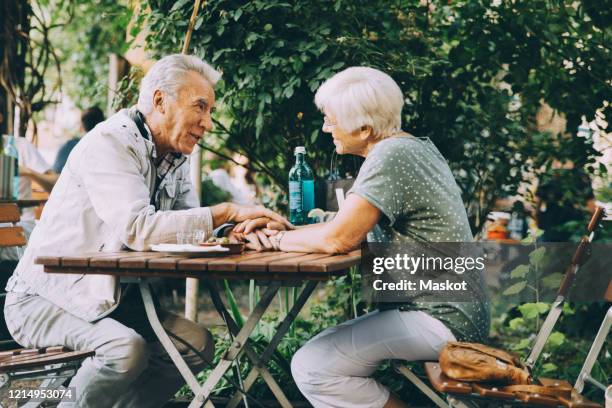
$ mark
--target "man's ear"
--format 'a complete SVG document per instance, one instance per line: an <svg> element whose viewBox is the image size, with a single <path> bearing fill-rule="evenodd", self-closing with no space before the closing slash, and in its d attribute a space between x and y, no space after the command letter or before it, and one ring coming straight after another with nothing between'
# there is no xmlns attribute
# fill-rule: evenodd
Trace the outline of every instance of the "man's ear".
<svg viewBox="0 0 612 408"><path fill-rule="evenodd" d="M374 134L373 132L373 128L372 127L368 125L363 125L358 131L358 136L360 139L364 141Z"/></svg>
<svg viewBox="0 0 612 408"><path fill-rule="evenodd" d="M164 96L163 92L160 90L155 90L153 97L153 109L161 113L165 113L165 109Z"/></svg>

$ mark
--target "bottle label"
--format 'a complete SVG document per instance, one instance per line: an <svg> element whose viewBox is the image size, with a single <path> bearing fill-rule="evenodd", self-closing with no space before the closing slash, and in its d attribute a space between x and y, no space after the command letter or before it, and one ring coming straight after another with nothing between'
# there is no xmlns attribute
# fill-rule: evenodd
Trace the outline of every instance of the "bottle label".
<svg viewBox="0 0 612 408"><path fill-rule="evenodd" d="M294 210L301 211L302 209L302 183L299 181L289 181L289 204L290 210Z"/></svg>

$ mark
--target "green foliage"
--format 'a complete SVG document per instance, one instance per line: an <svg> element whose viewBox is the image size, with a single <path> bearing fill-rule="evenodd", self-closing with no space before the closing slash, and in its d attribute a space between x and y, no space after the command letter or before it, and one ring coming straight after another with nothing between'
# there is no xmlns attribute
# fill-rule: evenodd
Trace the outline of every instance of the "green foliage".
<svg viewBox="0 0 612 408"><path fill-rule="evenodd" d="M507 296L516 295L528 289L535 293L537 299L539 294L539 290L538 286L543 279L539 273L540 265L543 261L546 254L546 248L537 246L532 236L523 240L523 245L534 244L535 249L529 253L529 264L524 264L516 266L510 273L510 279L519 280L504 290L503 295ZM540 303L534 304L526 304L531 306L523 305L527 308L536 307L538 310L542 308ZM550 285L555 280L547 275L546 285ZM536 318L537 315L531 316Z"/></svg>
<svg viewBox="0 0 612 408"><path fill-rule="evenodd" d="M2 29L0 35L0 94L7 99L2 104L9 102L19 108L19 129L15 129L17 134L24 136L31 120L34 137L37 133L36 120L42 110L48 106L59 102L58 93L62 85L61 65L57 50L52 40L66 24L72 9L70 1L61 0L43 0L37 1L17 0L0 3L0 25ZM2 112L5 116L9 112Z"/></svg>
<svg viewBox="0 0 612 408"><path fill-rule="evenodd" d="M204 178L202 182L201 195L201 206L210 206L224 202L230 201L231 197L231 194L224 190L218 187L208 178Z"/></svg>
<svg viewBox="0 0 612 408"><path fill-rule="evenodd" d="M79 0L72 2L73 9L70 21L63 29L54 36L53 41L60 53L61 62L64 76L71 79L63 84L64 91L69 95L79 108L85 108L96 105L104 110L107 105L109 53L115 53L122 56L127 50L129 45L126 39L126 32L133 13L125 0Z"/></svg>
<svg viewBox="0 0 612 408"><path fill-rule="evenodd" d="M534 117L543 100L567 116L569 132L573 134L583 115L590 119L609 95L609 85L605 82L610 57L606 42L609 32L603 10L568 1L535 0L528 2L502 2L498 7L484 1L463 1L425 6L414 2L362 1L251 1L220 0L207 2L197 20L190 49L224 71L224 82L219 89L224 117L216 126L223 149L247 155L261 182L284 190L294 145L307 145L310 160L320 177L328 170L332 146L329 137L320 131L322 120L313 103L314 92L325 79L351 64L377 67L391 74L403 89L407 102L404 112L405 128L415 135L430 137L449 161L462 190L473 227L479 227L496 197L515 192L525 170L540 171L550 165L553 157L572 160L578 166L593 166L592 139L535 132ZM192 6L191 1L148 0L140 10L151 10L137 16L141 28L148 30L147 47L157 57L180 50Z"/></svg>
<svg viewBox="0 0 612 408"><path fill-rule="evenodd" d="M123 108L131 107L137 103L139 91L139 85L144 73L140 67L131 67L127 75L117 82L117 88L114 92L111 104L113 110L117 111Z"/></svg>
<svg viewBox="0 0 612 408"><path fill-rule="evenodd" d="M224 280L224 288L226 296L228 300L228 304L230 305L230 309L232 316L238 327L243 327L244 321L242 317L235 298L227 280Z"/></svg>
<svg viewBox="0 0 612 408"><path fill-rule="evenodd" d="M547 303L537 302L535 303L525 303L519 306L518 308L521 313L525 319L534 319L546 313L551 308Z"/></svg>
<svg viewBox="0 0 612 408"><path fill-rule="evenodd" d="M219 105L215 135L206 141L210 149L227 153L238 152L247 156L260 184L286 189L286 175L293 159L293 146L307 145L309 160L320 178L328 168L333 147L328 136L321 133L322 116L313 105L314 92L326 78L350 65L369 65L386 71L398 82L405 94L404 127L413 134L431 138L448 160L462 190L473 228L479 227L496 197L515 192L526 171L538 175L548 172L556 159L596 173L591 136L575 137L575 132L583 117L590 120L610 94L607 71L610 64L608 11L585 2L538 0L526 2L502 2L497 6L483 0L420 5L415 2L364 1L262 1L215 0L207 2L198 15L190 50L224 71L224 78L218 89ZM555 376L573 381L586 351L596 328L573 327L604 316L600 308L565 305L559 331L552 334L536 374L555 372ZM307 319L298 319L291 333L280 345L279 351L287 360L306 340L327 327L341 323L361 312L355 275L329 282L323 301L311 302ZM156 57L180 51L193 5L191 1L150 0L142 2L135 29L147 29L147 49ZM504 312L496 321L493 340L502 348L518 350L524 356L532 345L534 334L550 305L536 301ZM566 117L568 134L550 134L537 131L534 118L543 100ZM514 293L541 290L529 284L546 254L539 249L532 254L529 264L513 269ZM289 395L299 397L281 359L275 359L271 372L287 386ZM254 342L267 338L276 319L272 318L258 329ZM557 287L560 274L552 274L541 280L543 287ZM607 360L597 364L593 374L601 376L612 369ZM285 309L291 303L287 294L278 299ZM384 370L376 374L387 383L393 382ZM254 391L257 396L267 392L260 382ZM253 283L250 293L253 299L258 295ZM609 106L602 110L609 116Z"/></svg>
<svg viewBox="0 0 612 408"><path fill-rule="evenodd" d="M509 287L504 291L504 295L512 295L520 293L527 286L527 282L525 281L521 281L514 284Z"/></svg>
<svg viewBox="0 0 612 408"><path fill-rule="evenodd" d="M571 304L565 303L563 309L563 313L548 341L532 374L537 378L541 376L563 379L573 383L577 377L593 339L606 313L609 304ZM523 360L527 357L535 339L534 321L542 318L547 312L548 304L532 304L514 308L493 319L492 345L519 353ZM609 379L609 373L612 372L611 346L609 342L604 344L603 348L592 370L592 376L605 384ZM603 395L600 390L593 387L585 387L585 395L591 400L603 402Z"/></svg>

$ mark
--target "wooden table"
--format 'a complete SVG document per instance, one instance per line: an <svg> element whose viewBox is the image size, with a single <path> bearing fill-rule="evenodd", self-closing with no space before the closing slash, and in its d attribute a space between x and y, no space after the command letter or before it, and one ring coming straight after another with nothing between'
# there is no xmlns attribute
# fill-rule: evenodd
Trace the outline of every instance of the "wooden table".
<svg viewBox="0 0 612 408"><path fill-rule="evenodd" d="M126 252L83 254L60 256L41 256L36 259L36 263L44 265L45 272L53 273L101 274L119 276L123 280L138 280L148 319L154 331L194 394L190 407L205 406L214 407L209 398L211 393L233 363L243 352L253 362L253 368L227 406L236 407L244 397L246 401L248 391L260 375L283 408L292 407L281 388L271 375L266 366L283 337L319 282L345 274L348 268L359 264L361 257L360 251L354 251L348 254L335 255L273 252L247 252L237 255L197 258L171 256L155 252ZM177 278L195 278L204 279L216 309L226 323L233 342L206 380L203 385L199 384L163 328L156 313L149 284L149 279L158 277ZM278 291L283 286L296 286L306 283L291 309L281 323L277 326L275 335L259 356L248 342L250 336ZM219 280L236 280L254 279L267 288L241 329L234 320L221 299Z"/></svg>

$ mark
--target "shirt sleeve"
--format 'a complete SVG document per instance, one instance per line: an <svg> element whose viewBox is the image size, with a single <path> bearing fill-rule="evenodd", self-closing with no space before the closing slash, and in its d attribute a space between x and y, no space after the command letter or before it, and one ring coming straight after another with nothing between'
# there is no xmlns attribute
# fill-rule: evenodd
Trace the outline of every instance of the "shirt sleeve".
<svg viewBox="0 0 612 408"><path fill-rule="evenodd" d="M389 221L389 225L393 225L406 210L406 203L409 199L413 204L417 203L422 195L423 185L420 181L426 180L426 170L418 152L419 147L415 144L400 143L396 141L389 141L374 147L362 165L355 183L348 194L355 193L380 210Z"/></svg>
<svg viewBox="0 0 612 408"><path fill-rule="evenodd" d="M176 232L185 231L205 230L205 238L212 236L213 220L209 207L166 211L155 211L154 206L150 205L150 188L141 169L143 165L135 148L125 144L117 137L101 134L89 138L88 143L84 147L77 164L84 185L95 212L102 221L110 227L118 239L132 250L148 250L151 245L176 241Z"/></svg>

